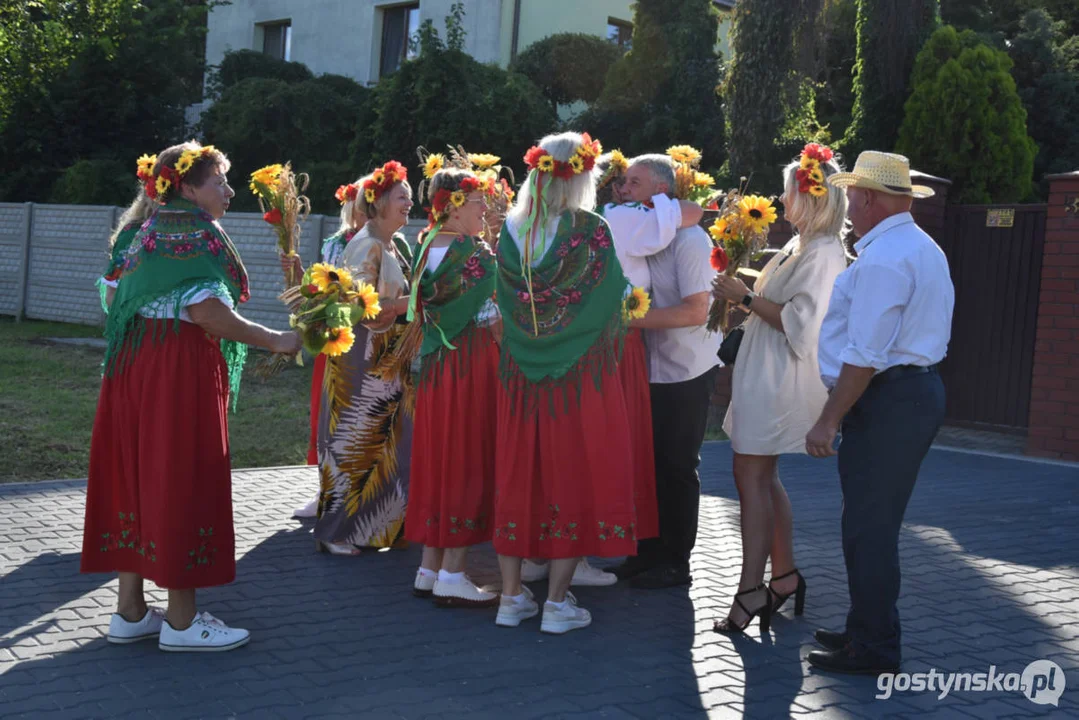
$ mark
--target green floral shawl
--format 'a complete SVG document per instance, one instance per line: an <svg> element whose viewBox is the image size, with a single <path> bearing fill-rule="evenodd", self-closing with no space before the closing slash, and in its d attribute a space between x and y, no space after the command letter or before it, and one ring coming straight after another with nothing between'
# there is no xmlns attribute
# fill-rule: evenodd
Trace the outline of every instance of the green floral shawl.
<svg viewBox="0 0 1079 720"><path fill-rule="evenodd" d="M462 339L470 345L475 316L494 293L496 274L495 257L489 246L479 238L461 235L452 241L443 260L433 271L426 267L427 255L417 255L412 274L412 278L418 278L419 306L418 321L422 322L423 339L419 354L421 359L421 381L427 378L431 369L440 365L448 353L458 349L454 342Z"/></svg>
<svg viewBox="0 0 1079 720"><path fill-rule="evenodd" d="M128 223L118 232L110 254L110 260L105 272L96 282L99 291L103 312L108 315L109 310L107 299L107 293L110 286L104 281L117 282L122 272L122 267L125 254L143 222Z"/></svg>
<svg viewBox="0 0 1079 720"><path fill-rule="evenodd" d="M562 388L567 404L569 388L579 388L587 372L599 388L603 373L612 372L620 358L625 327L622 311L623 298L628 284L617 258L607 222L593 212L566 212L561 216L556 234L547 253L531 272L532 287L529 291L527 274L517 245L505 225L498 246L498 278L496 294L504 325L504 333L501 374L508 389L521 384L512 381L522 378L528 383L529 402L538 398L538 391L550 388Z"/></svg>
<svg viewBox="0 0 1079 720"><path fill-rule="evenodd" d="M211 289L226 292L237 306L249 298L248 275L232 242L218 223L195 205L183 199L175 199L158 211L133 235L128 252L121 252L119 283L105 327L105 336L108 342L105 359L105 373L109 376L123 372L131 363L142 342L146 324L138 321L138 311L150 303L172 308L174 331L179 332L179 313L189 298L204 290ZM221 349L228 367L230 387L234 409L247 348L242 344L222 339Z"/></svg>

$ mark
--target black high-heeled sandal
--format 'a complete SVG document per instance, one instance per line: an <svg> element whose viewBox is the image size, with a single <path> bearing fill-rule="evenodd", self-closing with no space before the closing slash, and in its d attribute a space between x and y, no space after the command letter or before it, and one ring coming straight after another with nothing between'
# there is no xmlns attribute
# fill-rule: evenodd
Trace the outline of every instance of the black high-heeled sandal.
<svg viewBox="0 0 1079 720"><path fill-rule="evenodd" d="M795 597L795 605L794 614L797 616L803 616L806 592L806 581L797 568L779 577L774 577L769 581L768 588L770 594L773 598L771 609L772 613L776 614L779 610L793 594ZM798 579L797 586L794 592L781 595L772 589L772 584L777 580L781 580L792 575L797 575Z"/></svg>
<svg viewBox="0 0 1079 720"><path fill-rule="evenodd" d="M754 618L759 616L761 632L769 632L772 610L771 597L767 592L766 584L762 583L751 589L737 593L734 597L736 603L748 617L744 623L740 626L734 623L730 616L721 620L715 620L713 624L713 632L729 635L744 633L746 629L752 622ZM752 612L746 607L740 598L761 591L766 591L765 602L758 608Z"/></svg>

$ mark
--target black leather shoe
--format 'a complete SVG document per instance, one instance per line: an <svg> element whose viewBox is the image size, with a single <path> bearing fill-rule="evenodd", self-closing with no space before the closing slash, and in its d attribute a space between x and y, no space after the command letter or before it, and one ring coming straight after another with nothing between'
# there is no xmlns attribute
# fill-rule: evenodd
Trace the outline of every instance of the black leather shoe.
<svg viewBox="0 0 1079 720"><path fill-rule="evenodd" d="M658 589L689 585L693 581L688 569L669 565L659 565L633 577L630 583L631 587L639 589Z"/></svg>
<svg viewBox="0 0 1079 720"><path fill-rule="evenodd" d="M830 651L840 650L846 647L851 638L845 633L839 633L821 629L817 629L814 634L815 639L821 646Z"/></svg>
<svg viewBox="0 0 1079 720"><path fill-rule="evenodd" d="M630 579L655 567L657 563L641 556L628 556L625 561L617 566L607 570L612 573L620 580Z"/></svg>
<svg viewBox="0 0 1079 720"><path fill-rule="evenodd" d="M838 650L815 650L810 652L807 659L811 665L818 669L825 671L850 674L865 674L878 675L884 673L893 673L899 670L899 664L883 662L863 654L856 654L849 644L845 648Z"/></svg>

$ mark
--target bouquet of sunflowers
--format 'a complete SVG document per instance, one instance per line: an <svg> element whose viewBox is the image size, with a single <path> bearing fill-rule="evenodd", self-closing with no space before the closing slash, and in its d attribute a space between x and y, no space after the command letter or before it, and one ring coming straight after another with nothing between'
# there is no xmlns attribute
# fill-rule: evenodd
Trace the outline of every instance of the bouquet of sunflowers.
<svg viewBox="0 0 1079 720"><path fill-rule="evenodd" d="M298 255L300 229L299 223L310 214L310 201L303 193L310 182L306 173L296 174L292 171L290 163L267 165L251 174L249 188L257 196L264 220L273 227L277 235L279 251L288 256ZM298 284L298 278L294 277L295 270L286 271L285 283L288 288Z"/></svg>
<svg viewBox="0 0 1079 720"><path fill-rule="evenodd" d="M715 180L711 175L701 172L699 168L702 156L700 151L688 145L677 145L667 149L667 154L676 164L675 174L676 186L673 192L677 198L690 201L705 206L712 200L715 193Z"/></svg>
<svg viewBox="0 0 1079 720"><path fill-rule="evenodd" d="M745 194L747 184L744 177L741 186L728 192L718 207L718 217L709 229L713 245L710 262L714 270L731 277L740 272L745 275L756 276L757 272L748 267L749 263L755 260L767 251L769 228L777 219L777 214L771 198ZM718 329L727 330L729 301L722 299L714 299L709 311L707 329L712 332Z"/></svg>

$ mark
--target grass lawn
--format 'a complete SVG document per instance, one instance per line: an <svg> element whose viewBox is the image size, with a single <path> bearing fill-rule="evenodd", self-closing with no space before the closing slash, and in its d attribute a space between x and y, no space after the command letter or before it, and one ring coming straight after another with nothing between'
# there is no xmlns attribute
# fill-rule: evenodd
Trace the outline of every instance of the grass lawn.
<svg viewBox="0 0 1079 720"><path fill-rule="evenodd" d="M100 383L103 349L56 344L45 339L56 337L101 337L100 328L34 321L16 323L10 318L0 318L0 435L0 483L53 479L84 478L87 473L90 440ZM233 467L240 468L303 464L307 452L310 368L290 367L265 383L250 375L255 357L251 357L240 393L238 412L229 416Z"/></svg>

